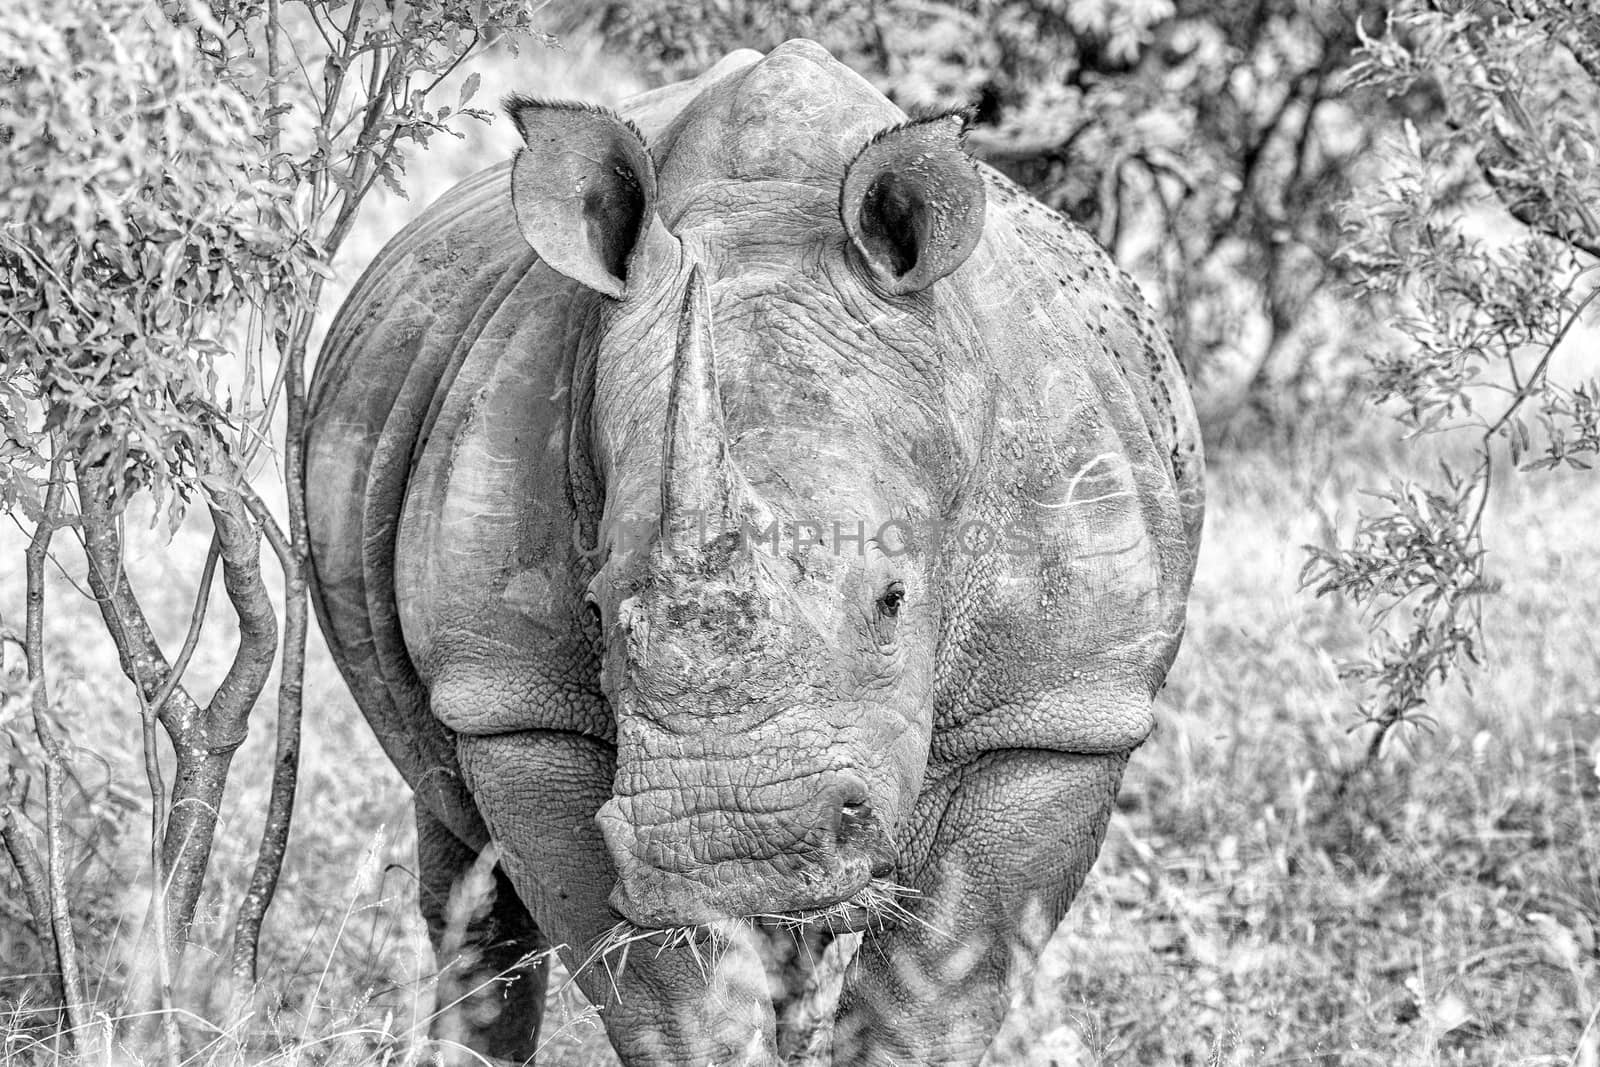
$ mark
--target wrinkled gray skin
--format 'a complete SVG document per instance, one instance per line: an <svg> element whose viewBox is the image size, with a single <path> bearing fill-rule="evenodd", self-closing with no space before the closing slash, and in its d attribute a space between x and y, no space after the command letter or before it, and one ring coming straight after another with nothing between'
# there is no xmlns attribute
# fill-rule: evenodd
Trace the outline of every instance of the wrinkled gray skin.
<svg viewBox="0 0 1600 1067"><path fill-rule="evenodd" d="M1201 521L1201 449L1182 374L1143 300L1084 234L960 152L958 119L915 123L816 45L799 40L763 56L737 52L698 79L636 98L622 114L514 99L508 106L527 144L513 168L494 167L454 188L378 256L334 323L313 385L308 484L317 607L335 657L384 746L416 791L423 907L447 957L446 995L505 971L446 1017L444 1031L489 1054L521 1060L534 1050L545 976L520 956L553 943L575 969L620 916L641 928L718 924L720 964L708 977L689 948L635 948L618 974L590 966L579 978L625 1064L776 1063L775 1009L756 962L767 934L723 919L834 908L835 927L868 929L837 1008L833 1063L976 1063L1095 857L1125 763L1152 727L1151 704L1179 644ZM491 841L500 850L496 904L452 933L445 914L451 886ZM870 884L907 886L913 921L875 923L851 905ZM729 533L779 523L780 540Z"/></svg>

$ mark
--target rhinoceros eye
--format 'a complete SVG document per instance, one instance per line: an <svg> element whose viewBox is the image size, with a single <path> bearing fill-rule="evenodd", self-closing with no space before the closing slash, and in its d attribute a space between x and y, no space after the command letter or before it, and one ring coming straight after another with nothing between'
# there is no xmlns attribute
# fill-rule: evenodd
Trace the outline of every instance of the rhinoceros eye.
<svg viewBox="0 0 1600 1067"><path fill-rule="evenodd" d="M879 611L883 616L891 618L896 617L904 601L905 595L904 582L895 581L890 583L879 599Z"/></svg>

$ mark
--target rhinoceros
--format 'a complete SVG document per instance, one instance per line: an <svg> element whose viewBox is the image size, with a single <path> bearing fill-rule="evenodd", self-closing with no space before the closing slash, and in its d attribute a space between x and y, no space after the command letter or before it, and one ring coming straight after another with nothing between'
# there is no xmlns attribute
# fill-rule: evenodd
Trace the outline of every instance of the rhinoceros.
<svg viewBox="0 0 1600 1067"><path fill-rule="evenodd" d="M1183 373L1144 299L1085 233L964 152L961 115L910 117L814 42L792 41L764 54L738 51L700 76L609 109L512 96L506 106L524 144L513 159L461 182L387 245L355 286L330 330L309 396L307 497L316 608L334 658L381 743L414 791L421 907L446 968L440 983L446 1033L485 1055L525 1061L537 1046L551 945L576 977L624 1064L772 1064L791 1052L843 1064L976 1063L1095 860L1128 756L1153 729L1153 702L1180 643L1202 518L1202 451ZM796 987L784 970L835 936L860 940L823 1038L784 1032ZM451 888L474 871L495 889L492 903L451 919Z"/></svg>

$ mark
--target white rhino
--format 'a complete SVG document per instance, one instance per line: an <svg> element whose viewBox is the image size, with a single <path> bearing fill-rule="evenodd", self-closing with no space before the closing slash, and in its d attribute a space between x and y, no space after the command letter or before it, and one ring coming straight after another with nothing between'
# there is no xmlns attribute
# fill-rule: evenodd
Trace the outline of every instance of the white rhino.
<svg viewBox="0 0 1600 1067"><path fill-rule="evenodd" d="M736 52L698 79L637 97L620 111L512 97L507 106L526 147L452 190L382 251L341 309L316 372L306 441L316 605L335 658L382 743L415 791L423 909L438 940L451 887L491 842L498 850L496 903L471 921L445 985L463 996L445 1028L484 1054L521 1060L534 1053L545 990L544 966L524 954L557 944L627 1064L772 1064L788 1047L757 958L774 940L865 933L837 1004L832 1062L974 1064L1094 861L1127 758L1152 729L1152 702L1179 644L1202 518L1202 454L1182 370L1138 291L1083 232L962 152L960 115L912 120L817 45L795 40L768 53Z"/></svg>

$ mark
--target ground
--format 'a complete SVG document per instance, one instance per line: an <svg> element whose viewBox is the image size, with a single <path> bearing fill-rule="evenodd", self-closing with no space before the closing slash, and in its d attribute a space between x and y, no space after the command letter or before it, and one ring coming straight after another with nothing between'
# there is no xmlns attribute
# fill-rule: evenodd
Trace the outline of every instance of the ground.
<svg viewBox="0 0 1600 1067"><path fill-rule="evenodd" d="M1373 412L1348 427L1235 446L1210 458L1210 509L1185 643L1161 700L1158 731L1133 759L1100 861L987 1062L1010 1065L1549 1065L1600 1067L1600 957L1596 951L1600 893L1600 694L1594 619L1600 616L1600 483L1582 473L1520 477L1490 505L1491 571L1499 586L1483 601L1489 641L1471 689L1453 683L1434 706L1435 728L1401 733L1375 768L1360 768L1367 739L1336 665L1359 649L1360 622L1345 604L1298 590L1304 546L1350 526L1367 488L1430 462ZM253 1017L217 1032L233 903L248 876L270 764L270 698L235 764L208 895L180 994L193 1062L397 1062L414 1053L432 1007L431 959L415 908L409 802L314 636L307 686L306 746L290 860L264 939L262 994ZM57 579L51 641L64 724L76 746L77 909L92 993L111 1013L126 964L141 953L134 936L148 888L135 708L89 605ZM0 1064L39 1060L37 945L8 908L0 908ZM205 532L192 524L167 548L159 532L142 536L130 565L170 646L179 641ZM591 1012L556 976L543 1062L584 1066L612 1062ZM0 613L21 617L21 544L14 530L0 541ZM229 650L224 630L213 626L195 660L196 677L216 680ZM350 257L367 257L396 224L394 214L375 220ZM0 746L27 733L10 703L0 713ZM68 573L82 571L69 540L60 553Z"/></svg>

